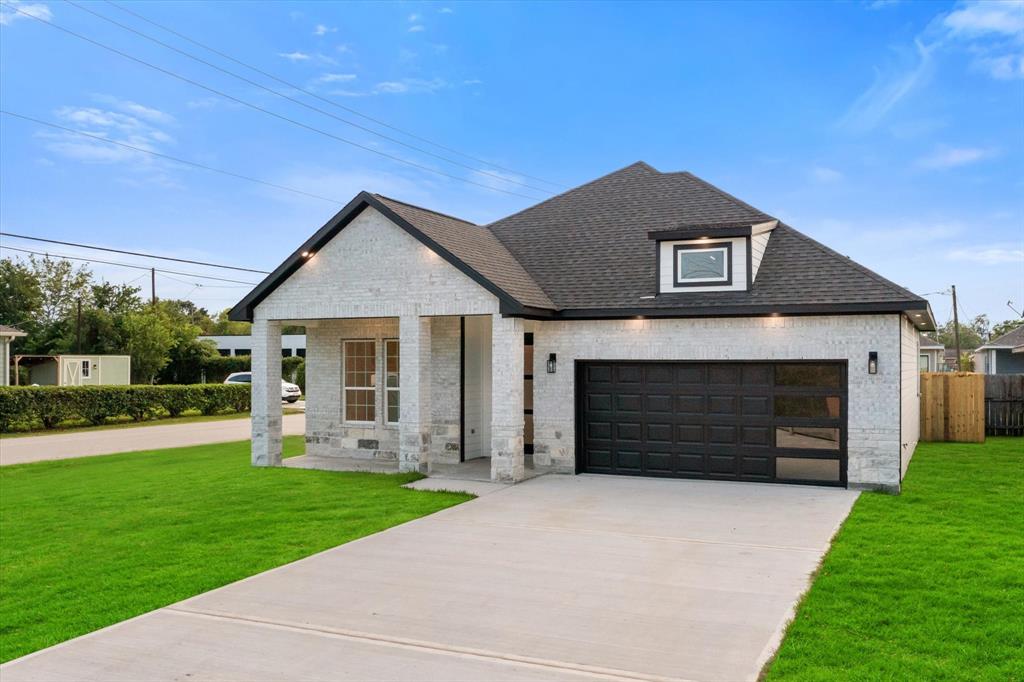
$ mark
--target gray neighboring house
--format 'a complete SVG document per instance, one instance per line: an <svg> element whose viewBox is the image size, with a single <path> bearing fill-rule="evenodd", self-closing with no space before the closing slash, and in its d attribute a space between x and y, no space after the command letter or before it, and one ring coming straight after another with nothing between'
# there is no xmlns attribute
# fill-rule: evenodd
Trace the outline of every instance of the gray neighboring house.
<svg viewBox="0 0 1024 682"><path fill-rule="evenodd" d="M921 333L919 340L919 372L942 372L947 370L945 358L945 346L927 334Z"/></svg>
<svg viewBox="0 0 1024 682"><path fill-rule="evenodd" d="M0 366L4 367L0 375L0 386L5 386L10 385L11 379L10 375L12 370L11 361L12 356L10 351L11 345L15 338L27 336L27 334L19 329L6 325L0 325Z"/></svg>
<svg viewBox="0 0 1024 682"><path fill-rule="evenodd" d="M253 382L252 463L259 466L281 466L281 328L295 323L307 329L306 457L343 464L371 459L396 470L432 473L469 466L486 467L494 481L514 482L544 472L821 484L897 491L918 439L918 333L936 328L927 301L688 172L662 173L641 161L485 226L363 191L301 246L232 310L231 320L252 321Z"/></svg>
<svg viewBox="0 0 1024 682"><path fill-rule="evenodd" d="M974 351L975 371L986 374L1024 374L1024 324L1009 332L989 341Z"/></svg>
<svg viewBox="0 0 1024 682"><path fill-rule="evenodd" d="M251 355L252 339L250 335L200 335L197 340L204 341L212 341L217 347L218 353L222 356L234 356ZM304 334L283 334L282 339L282 357L298 356L304 357L306 343Z"/></svg>

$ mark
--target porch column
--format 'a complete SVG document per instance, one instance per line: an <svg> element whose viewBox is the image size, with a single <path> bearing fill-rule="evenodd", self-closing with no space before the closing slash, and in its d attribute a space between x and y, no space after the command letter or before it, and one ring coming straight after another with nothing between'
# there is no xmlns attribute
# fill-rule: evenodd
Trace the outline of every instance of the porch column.
<svg viewBox="0 0 1024 682"><path fill-rule="evenodd" d="M281 381L282 371L281 332L282 326L280 321L256 320L252 323L251 376L251 412L252 420L251 461L253 466L281 466L282 450L282 414Z"/></svg>
<svg viewBox="0 0 1024 682"><path fill-rule="evenodd" d="M430 376L431 318L414 315L404 315L399 318L399 351L400 395L399 426L400 439L399 466L400 472L414 472L427 473L430 442Z"/></svg>
<svg viewBox="0 0 1024 682"><path fill-rule="evenodd" d="M521 318L504 318L497 314L492 316L492 348L491 455L491 477L493 481L516 482L523 480L525 473L524 446L524 324Z"/></svg>

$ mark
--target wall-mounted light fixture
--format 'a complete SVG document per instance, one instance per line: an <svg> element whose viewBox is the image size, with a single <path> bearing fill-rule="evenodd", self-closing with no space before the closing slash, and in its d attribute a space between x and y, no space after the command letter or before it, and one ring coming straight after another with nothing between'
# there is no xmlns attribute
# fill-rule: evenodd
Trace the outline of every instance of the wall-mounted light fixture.
<svg viewBox="0 0 1024 682"><path fill-rule="evenodd" d="M314 254L313 252L309 251L303 251L301 254L302 257L307 259L311 258Z"/></svg>
<svg viewBox="0 0 1024 682"><path fill-rule="evenodd" d="M556 353L550 353L546 363L546 367L547 373L554 374L556 371Z"/></svg>
<svg viewBox="0 0 1024 682"><path fill-rule="evenodd" d="M869 352L868 367L868 373L872 375L877 374L878 368L878 353L874 351Z"/></svg>

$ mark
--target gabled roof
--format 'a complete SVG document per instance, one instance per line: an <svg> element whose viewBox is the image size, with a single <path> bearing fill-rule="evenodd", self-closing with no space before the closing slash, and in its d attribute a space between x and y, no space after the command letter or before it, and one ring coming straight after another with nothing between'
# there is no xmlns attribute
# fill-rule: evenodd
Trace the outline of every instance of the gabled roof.
<svg viewBox="0 0 1024 682"><path fill-rule="evenodd" d="M5 325L0 324L0 336L19 337L26 336L27 334L21 330L13 326Z"/></svg>
<svg viewBox="0 0 1024 682"><path fill-rule="evenodd" d="M251 320L253 307L303 264L302 251L316 251L370 205L497 296L504 314L573 319L643 315L673 317L724 315L871 313L916 311L919 327L934 324L927 301L687 172L663 173L640 161L495 222L485 227L383 196L363 192L318 231L232 310L231 319ZM727 230L754 231L774 227L751 290L656 295L656 243L648 235L672 231Z"/></svg>
<svg viewBox="0 0 1024 682"><path fill-rule="evenodd" d="M1024 321L1022 324L1014 329L994 339L992 339L976 350L1001 349L1007 348L1012 349L1023 344L1024 344Z"/></svg>

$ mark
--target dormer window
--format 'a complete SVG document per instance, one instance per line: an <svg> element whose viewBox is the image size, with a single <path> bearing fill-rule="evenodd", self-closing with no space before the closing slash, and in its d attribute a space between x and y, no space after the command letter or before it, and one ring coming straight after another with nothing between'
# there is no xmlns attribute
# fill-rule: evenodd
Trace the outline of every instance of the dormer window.
<svg viewBox="0 0 1024 682"><path fill-rule="evenodd" d="M676 244L673 249L674 260L673 265L673 275L674 285L678 287L720 285L732 285L732 242L726 241L704 243Z"/></svg>

